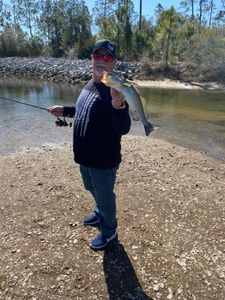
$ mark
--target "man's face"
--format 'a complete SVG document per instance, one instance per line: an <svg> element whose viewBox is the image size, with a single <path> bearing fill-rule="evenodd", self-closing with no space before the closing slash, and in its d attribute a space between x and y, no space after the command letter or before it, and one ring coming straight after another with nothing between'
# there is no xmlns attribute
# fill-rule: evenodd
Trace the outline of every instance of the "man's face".
<svg viewBox="0 0 225 300"><path fill-rule="evenodd" d="M102 75L103 71L110 72L112 72L115 64L116 63L116 59L114 59L106 49L99 49L91 56L92 60L93 75L95 80L99 82L102 77Z"/></svg>

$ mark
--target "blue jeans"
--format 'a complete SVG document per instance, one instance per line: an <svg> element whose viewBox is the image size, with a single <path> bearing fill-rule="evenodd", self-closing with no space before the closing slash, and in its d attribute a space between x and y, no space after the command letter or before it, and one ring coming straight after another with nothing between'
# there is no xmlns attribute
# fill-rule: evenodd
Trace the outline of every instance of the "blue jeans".
<svg viewBox="0 0 225 300"><path fill-rule="evenodd" d="M100 229L102 234L109 237L115 233L116 229L116 197L114 192L113 192L115 180L116 178L116 174L118 167L111 169L103 170L87 167L80 164L80 170L82 177L85 189L91 192L94 198L95 202L95 206L94 211L99 212L100 225Z"/></svg>

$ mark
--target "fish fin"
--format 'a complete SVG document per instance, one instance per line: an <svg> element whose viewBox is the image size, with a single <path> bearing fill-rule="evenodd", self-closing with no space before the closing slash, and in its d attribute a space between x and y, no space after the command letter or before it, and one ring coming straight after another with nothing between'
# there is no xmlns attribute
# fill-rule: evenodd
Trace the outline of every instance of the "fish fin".
<svg viewBox="0 0 225 300"><path fill-rule="evenodd" d="M144 123L144 127L146 136L147 136L154 130L154 126L149 122L145 124Z"/></svg>
<svg viewBox="0 0 225 300"><path fill-rule="evenodd" d="M135 87L141 86L138 84L138 83L132 80L127 79L127 82L134 86Z"/></svg>
<svg viewBox="0 0 225 300"><path fill-rule="evenodd" d="M127 80L131 83L132 83L132 85L136 87L136 86L140 86L140 84L135 81L131 81Z"/></svg>
<svg viewBox="0 0 225 300"><path fill-rule="evenodd" d="M139 91L137 89L138 84L133 81L126 79L126 82L122 83L123 86L128 87L133 87L139 95Z"/></svg>
<svg viewBox="0 0 225 300"><path fill-rule="evenodd" d="M122 83L122 86L127 87L131 87L133 85L129 84L131 83L126 82Z"/></svg>

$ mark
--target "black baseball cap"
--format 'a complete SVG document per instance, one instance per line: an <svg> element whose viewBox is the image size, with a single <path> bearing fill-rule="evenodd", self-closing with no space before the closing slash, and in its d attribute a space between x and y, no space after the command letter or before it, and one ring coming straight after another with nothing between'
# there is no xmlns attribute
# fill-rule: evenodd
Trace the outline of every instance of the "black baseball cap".
<svg viewBox="0 0 225 300"><path fill-rule="evenodd" d="M97 50L101 49L104 49L108 51L110 55L114 58L116 58L116 48L115 44L111 41L106 39L101 40L97 41L95 45L94 46L92 53L93 55Z"/></svg>

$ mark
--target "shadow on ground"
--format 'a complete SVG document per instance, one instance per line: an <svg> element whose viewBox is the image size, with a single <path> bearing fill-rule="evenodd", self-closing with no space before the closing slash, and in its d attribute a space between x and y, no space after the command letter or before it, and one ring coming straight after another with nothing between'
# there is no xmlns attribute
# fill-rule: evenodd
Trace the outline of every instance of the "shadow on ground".
<svg viewBox="0 0 225 300"><path fill-rule="evenodd" d="M104 255L103 264L105 276L106 283L108 288L109 300L123 299L150 300L154 300L148 296L143 290L139 282L134 269L128 256L122 244L121 245L117 240L111 247L105 250Z"/></svg>

